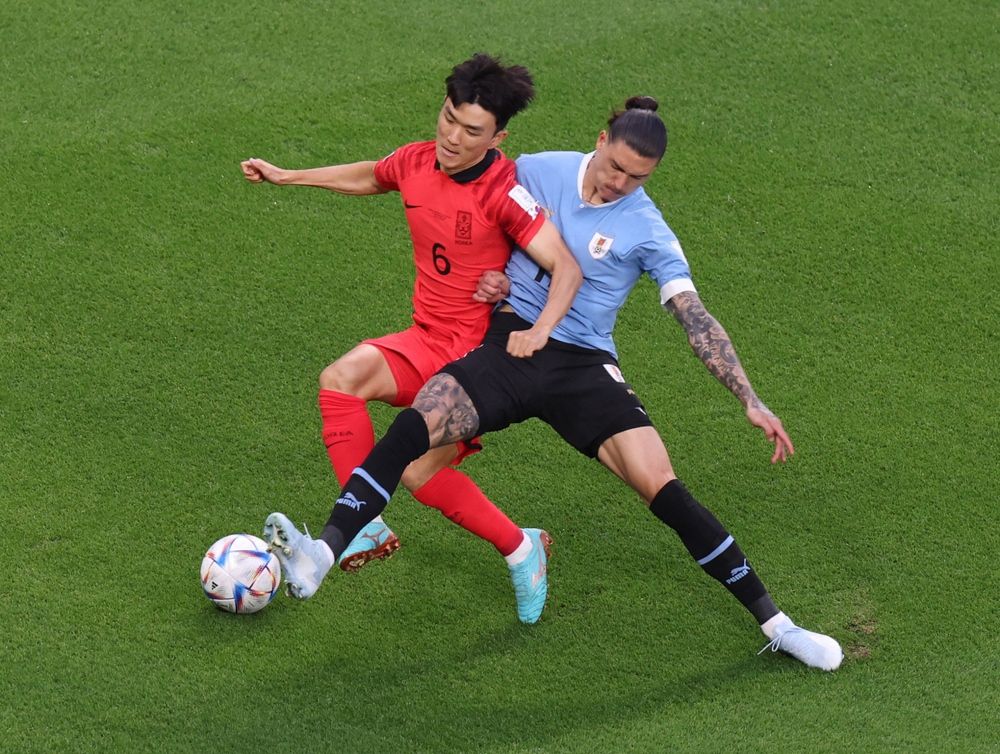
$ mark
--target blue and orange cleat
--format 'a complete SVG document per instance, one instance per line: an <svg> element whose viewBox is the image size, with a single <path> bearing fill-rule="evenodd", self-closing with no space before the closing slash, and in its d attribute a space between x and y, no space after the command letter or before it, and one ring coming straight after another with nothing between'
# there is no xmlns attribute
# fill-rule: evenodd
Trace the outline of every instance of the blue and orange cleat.
<svg viewBox="0 0 1000 754"><path fill-rule="evenodd" d="M515 566L509 566L514 587L519 619L524 623L533 624L538 621L545 605L547 594L547 561L553 539L544 530L528 528L522 530L532 540L532 549L525 560Z"/></svg>

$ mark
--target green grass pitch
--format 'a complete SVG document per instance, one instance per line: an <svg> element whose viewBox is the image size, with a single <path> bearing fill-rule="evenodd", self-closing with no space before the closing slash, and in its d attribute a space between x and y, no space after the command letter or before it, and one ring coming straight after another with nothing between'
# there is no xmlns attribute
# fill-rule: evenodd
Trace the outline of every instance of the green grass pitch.
<svg viewBox="0 0 1000 754"><path fill-rule="evenodd" d="M6 0L0 10L0 550L5 576L0 590L0 749L5 751L292 752L988 752L1000 750L997 625L1000 236L1000 9L985 0L800 2L732 1L485 3L311 0L297 2ZM502 54L534 71L539 97L511 126L506 153L590 148L610 109L635 93L656 95L671 134L666 159L647 187L683 244L705 303L727 328L762 399L782 417L798 452L788 465L771 467L767 444L693 355L648 281L638 287L618 322L622 365L662 432L679 475L737 536L781 607L802 625L830 633L846 647L844 667L827 675L768 652L754 623L620 483L534 421L495 436L463 467L520 524L545 526L555 538L548 609L536 627L518 625L506 568L492 549L401 493L385 515L404 540L400 554L353 577L337 575L307 604L283 598L245 618L216 612L201 593L197 573L204 549L228 532L256 532L275 508L320 529L337 490L319 438L315 383L321 368L362 339L406 327L413 273L398 195L362 199L243 182L237 162L254 155L291 168L377 158L406 141L430 138L449 67L480 49ZM394 411L376 407L379 433Z"/></svg>

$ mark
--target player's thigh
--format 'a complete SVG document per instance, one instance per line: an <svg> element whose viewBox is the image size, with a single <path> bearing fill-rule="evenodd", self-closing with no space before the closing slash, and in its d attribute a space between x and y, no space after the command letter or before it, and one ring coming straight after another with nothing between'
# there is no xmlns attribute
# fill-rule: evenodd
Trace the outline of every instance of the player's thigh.
<svg viewBox="0 0 1000 754"><path fill-rule="evenodd" d="M440 470L447 467L458 457L459 451L457 444L451 444L430 450L425 455L409 464L402 475L402 483L409 491L413 492L419 489L425 484Z"/></svg>
<svg viewBox="0 0 1000 754"><path fill-rule="evenodd" d="M434 449L474 438L479 434L479 420L475 405L463 386L452 374L442 371L430 378L414 397L412 408L419 412L423 418L428 431L430 448Z"/></svg>
<svg viewBox="0 0 1000 754"><path fill-rule="evenodd" d="M450 378L451 382L442 382L434 397L449 408L447 427L463 430L465 434L445 433L455 439L464 439L501 430L535 415L530 407L543 397L539 392L540 382L536 357L516 358L506 353L505 347L493 342L485 343L460 359L445 366L436 378L444 376ZM427 391L429 384L420 392L428 397L432 397Z"/></svg>
<svg viewBox="0 0 1000 754"><path fill-rule="evenodd" d="M598 451L598 460L635 490L648 505L664 485L676 478L666 449L656 429L650 425L627 430L614 435L603 442Z"/></svg>
<svg viewBox="0 0 1000 754"><path fill-rule="evenodd" d="M363 343L357 346L324 369L320 376L320 387L325 390L335 391L369 400L377 400L390 403L396 398L397 386L391 370L385 358L379 349L370 344Z"/></svg>
<svg viewBox="0 0 1000 754"><path fill-rule="evenodd" d="M625 380L613 359L606 354L595 351L571 351L547 348L548 352L543 370L544 400L540 404L540 418L550 424L563 439L586 456L596 458L603 443L614 435L639 427L651 426L651 422L637 394Z"/></svg>

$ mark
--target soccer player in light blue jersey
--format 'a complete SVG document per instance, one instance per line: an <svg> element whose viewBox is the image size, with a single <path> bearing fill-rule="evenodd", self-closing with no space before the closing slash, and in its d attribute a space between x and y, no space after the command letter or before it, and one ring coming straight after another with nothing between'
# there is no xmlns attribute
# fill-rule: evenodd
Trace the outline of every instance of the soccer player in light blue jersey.
<svg viewBox="0 0 1000 754"><path fill-rule="evenodd" d="M647 273L659 284L661 303L665 304L679 293L695 290L686 258L677 239L641 186L648 173L635 176L615 169L611 176L624 186L626 181L641 184L629 192L614 182L603 191L612 199L595 205L581 198L591 179L605 162L617 165L609 152L606 132L601 134L597 151L588 156L575 152L551 152L521 156L517 161L519 179L531 191L546 213L570 238L564 238L584 272L584 281L569 312L549 337L618 356L612 335L617 315L637 280ZM516 248L506 270L511 283L507 302L520 317L532 321L539 315L546 299L549 279L523 251ZM635 169L648 170L648 164Z"/></svg>
<svg viewBox="0 0 1000 754"><path fill-rule="evenodd" d="M264 535L293 553L283 561L286 578L302 583L295 595L304 598L315 592L326 572L314 566L330 558L311 555L328 542L348 541L385 507L407 464L433 448L494 431L535 416L550 424L570 445L599 461L637 491L655 517L674 529L695 561L730 592L754 616L774 651L782 651L811 666L834 671L844 655L834 638L799 628L779 609L729 531L695 499L675 475L666 448L635 393L622 376L612 335L617 314L635 283L646 273L658 283L661 303L684 328L692 348L713 375L739 399L751 424L762 429L774 448L771 462L785 461L795 450L781 422L756 395L724 329L701 303L679 242L642 188L664 155L667 135L653 98L635 97L613 115L591 153L557 152L522 156L518 161L518 178L560 232L583 271L584 281L568 314L552 332L547 345L528 358L513 358L505 349L510 334L531 327L547 300L549 276L526 255L516 250L503 274L484 275L478 297L499 302L484 344L431 378L348 482L319 541L300 534L281 513L270 516ZM536 541L521 575L513 573L520 618L529 623L537 621L545 604L548 536L539 530L527 530Z"/></svg>

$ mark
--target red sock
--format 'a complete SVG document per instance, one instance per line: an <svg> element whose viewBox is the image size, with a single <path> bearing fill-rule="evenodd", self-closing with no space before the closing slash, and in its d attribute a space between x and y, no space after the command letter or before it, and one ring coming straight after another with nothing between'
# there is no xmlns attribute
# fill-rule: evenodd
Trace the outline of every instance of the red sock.
<svg viewBox="0 0 1000 754"><path fill-rule="evenodd" d="M520 528L492 503L468 476L452 468L444 468L438 472L426 483L412 494L422 504L438 509L450 520L494 545L501 555L507 556L514 552L524 539Z"/></svg>
<svg viewBox="0 0 1000 754"><path fill-rule="evenodd" d="M331 462L341 487L345 485L356 467L360 466L374 446L374 432L364 399L333 391L321 390L319 394L319 405L323 423L322 435Z"/></svg>

